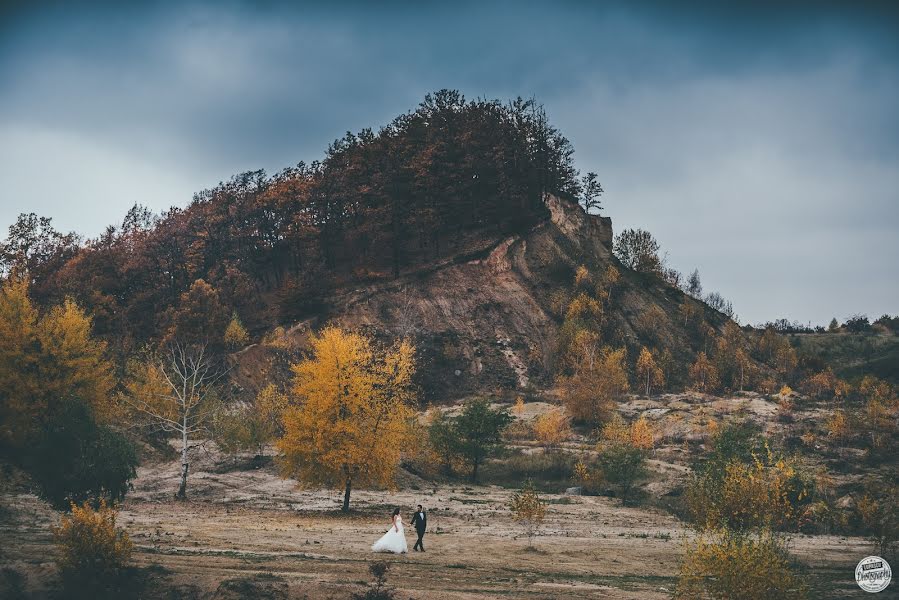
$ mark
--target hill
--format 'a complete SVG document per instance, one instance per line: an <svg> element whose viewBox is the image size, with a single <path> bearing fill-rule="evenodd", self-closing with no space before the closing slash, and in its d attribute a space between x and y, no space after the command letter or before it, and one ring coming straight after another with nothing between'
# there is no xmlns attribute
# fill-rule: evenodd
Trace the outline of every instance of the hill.
<svg viewBox="0 0 899 600"><path fill-rule="evenodd" d="M630 367L643 345L655 351L670 385L681 387L697 351L711 352L716 337L744 338L725 315L688 296L667 280L661 270L640 273L624 267L612 254L612 221L586 212L601 191L593 173L581 178L572 163L573 148L533 101L468 101L457 92L445 90L427 96L415 111L401 115L376 133L367 129L334 141L321 161L288 169L270 177L259 171L245 173L197 195L188 206L157 215L135 205L121 224L92 241L54 231L49 219L23 214L0 249L0 271L28 273L31 297L45 308L71 296L92 315L94 333L107 341L121 369L141 347L165 345L174 340L201 341L226 351L223 335L229 320L240 320L249 331L251 341L281 340L257 345L235 355L238 388L253 392L270 379L284 384L291 355L283 346L302 349L305 332L329 320L371 329L385 340L413 333L417 341L425 400L547 387L559 373L572 369L571 345L585 331L599 345L627 348ZM734 376L723 373L725 386L735 387Z"/></svg>

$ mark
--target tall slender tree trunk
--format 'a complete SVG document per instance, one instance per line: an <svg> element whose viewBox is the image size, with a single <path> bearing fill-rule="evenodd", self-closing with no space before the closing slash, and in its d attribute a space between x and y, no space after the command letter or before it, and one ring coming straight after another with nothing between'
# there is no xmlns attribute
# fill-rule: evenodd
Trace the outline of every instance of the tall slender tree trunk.
<svg viewBox="0 0 899 600"><path fill-rule="evenodd" d="M186 417L182 433L182 450L181 479L179 489L177 493L177 499L186 499L186 488L189 469L188 454L188 439Z"/></svg>
<svg viewBox="0 0 899 600"><path fill-rule="evenodd" d="M352 479L348 477L345 482L345 489L343 503L342 508L342 512L349 512L349 506L352 483Z"/></svg>

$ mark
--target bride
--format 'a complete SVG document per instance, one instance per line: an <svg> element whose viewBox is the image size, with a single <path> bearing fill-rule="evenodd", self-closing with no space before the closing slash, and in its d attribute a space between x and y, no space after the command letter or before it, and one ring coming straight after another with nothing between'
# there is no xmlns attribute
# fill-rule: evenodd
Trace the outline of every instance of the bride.
<svg viewBox="0 0 899 600"><path fill-rule="evenodd" d="M390 528L372 547L372 551L377 552L407 553L408 549L399 508L393 511L392 520L393 524Z"/></svg>

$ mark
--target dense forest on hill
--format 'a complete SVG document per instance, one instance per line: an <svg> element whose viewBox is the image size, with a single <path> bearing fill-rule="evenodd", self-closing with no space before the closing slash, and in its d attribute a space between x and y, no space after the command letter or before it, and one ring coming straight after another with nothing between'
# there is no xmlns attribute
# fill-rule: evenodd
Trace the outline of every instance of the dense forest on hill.
<svg viewBox="0 0 899 600"><path fill-rule="evenodd" d="M530 100L501 101L467 100L459 92L443 90L427 96L415 111L401 115L377 132L367 129L334 141L322 160L289 168L271 176L261 171L246 172L196 195L190 205L155 215L142 206L133 206L120 226L111 226L96 239L82 241L77 235L55 232L49 219L22 214L0 249L0 272L27 271L34 300L45 306L69 296L94 315L95 333L115 341L122 354L147 341L165 339L167 332L222 328L235 310L251 330L298 319L319 309L330 288L343 282L387 279L418 265L458 253L481 242L528 228L548 216L542 199L547 192L574 198L583 188L573 164L571 144L548 121L543 108ZM583 178L590 194L599 189L594 177ZM194 322L201 312L205 323Z"/></svg>

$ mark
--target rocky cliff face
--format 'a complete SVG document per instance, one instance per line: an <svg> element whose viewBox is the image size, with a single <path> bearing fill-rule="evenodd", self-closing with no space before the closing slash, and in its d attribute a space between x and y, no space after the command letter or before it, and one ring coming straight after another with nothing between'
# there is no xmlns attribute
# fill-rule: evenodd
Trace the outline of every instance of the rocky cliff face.
<svg viewBox="0 0 899 600"><path fill-rule="evenodd" d="M522 235L494 241L477 256L458 257L385 283L344 290L332 299L330 314L296 325L288 334L291 344L302 349L310 329L330 320L347 327L365 329L386 340L413 334L420 354L422 383L428 401L449 400L473 394L510 392L549 387L552 382L561 319L551 311L550 295L559 288L570 288L576 267L584 265L597 274L616 261L611 252L612 230L611 219L587 214L576 204L551 195L547 199L550 218ZM653 305L660 307L674 335L678 335L676 311L682 292L623 269L612 313L618 339L609 342L638 349L648 332L641 330L640 315ZM242 386L255 389L259 384L253 371L264 370L269 379L288 375L283 361L274 360L275 348L256 346L243 351L235 372Z"/></svg>

